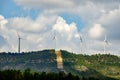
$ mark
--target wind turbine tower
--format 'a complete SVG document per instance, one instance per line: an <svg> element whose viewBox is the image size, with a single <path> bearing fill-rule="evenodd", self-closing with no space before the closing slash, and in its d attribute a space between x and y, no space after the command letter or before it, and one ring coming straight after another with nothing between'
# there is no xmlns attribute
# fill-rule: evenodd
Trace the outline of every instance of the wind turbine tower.
<svg viewBox="0 0 120 80"><path fill-rule="evenodd" d="M106 48L108 44L107 36L105 34L104 45L104 52L106 55Z"/></svg>
<svg viewBox="0 0 120 80"><path fill-rule="evenodd" d="M20 42L22 38L20 36L18 32L17 31L18 41L18 53L20 53L20 49L21 47L20 46L21 42Z"/></svg>
<svg viewBox="0 0 120 80"><path fill-rule="evenodd" d="M80 53L84 52L83 51L83 40L81 35L79 35L80 43Z"/></svg>

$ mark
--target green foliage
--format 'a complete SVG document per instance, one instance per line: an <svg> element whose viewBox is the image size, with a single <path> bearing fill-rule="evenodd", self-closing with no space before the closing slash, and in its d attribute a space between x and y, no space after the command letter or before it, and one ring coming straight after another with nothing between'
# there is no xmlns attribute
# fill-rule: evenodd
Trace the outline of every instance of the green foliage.
<svg viewBox="0 0 120 80"><path fill-rule="evenodd" d="M22 72L19 70L6 70L0 71L0 80L79 80L79 77L77 76L75 76L70 73L68 75L63 72L56 73L52 73L51 71L51 73L41 72L42 73L38 72L31 72L31 70L29 69L27 69L23 72Z"/></svg>
<svg viewBox="0 0 120 80"><path fill-rule="evenodd" d="M27 69L23 72L19 70L6 70L0 71L0 80L101 80L99 78L91 77L84 77L80 78L79 76L71 74L71 73L66 74L63 72L56 73L54 72L49 73L45 72L31 72L31 70L29 69ZM114 80L116 79L109 78L104 79L107 80Z"/></svg>
<svg viewBox="0 0 120 80"><path fill-rule="evenodd" d="M42 51L24 52L19 54L17 53L4 53L6 52L0 53L0 69L3 70L9 69L16 70L25 70L22 74L21 73L21 71L18 71L17 74L21 74L20 76L16 77L18 78L20 77L27 78L24 80L34 80L33 77L39 78L39 80L42 80L40 79L45 78L44 80L46 79L45 76L48 75L48 77L51 76L53 76L51 80L55 80L56 76L57 78L58 76L56 73L50 74L45 72L59 72L59 69L57 68L56 55L54 50L44 50ZM113 78L119 79L120 77L120 57L114 55L108 54L101 54L91 55L77 54L71 53L67 51L63 50L61 50L61 52L63 59L64 70L68 73L72 73L74 75L79 75L80 79L85 78L84 80L87 80L87 78L96 78L96 80L98 79L98 78L102 80L106 79L106 76ZM44 71L44 73L36 73L39 71ZM37 71L37 72L33 74L31 71L33 71ZM30 77L31 76L34 76L29 79L26 77ZM70 77L71 74L66 75ZM14 76L14 74L11 74L11 76ZM42 75L42 77L38 76L41 75ZM64 77L63 75L61 78ZM31 69L29 69L26 68L30 68ZM79 78L77 77L76 77L77 79ZM10 72L9 70L8 72ZM52 75L54 74L54 76ZM60 73L59 75L61 75ZM31 75L29 76L27 75ZM71 77L70 79L72 79Z"/></svg>
<svg viewBox="0 0 120 80"><path fill-rule="evenodd" d="M29 52L23 53L17 54L19 53L0 53L0 69L4 70L5 69L20 69L25 70L23 69L29 68L35 71L53 71L54 68L54 71L57 71L57 67L55 59L56 59L56 55L52 52L54 52L54 50L45 50L43 51Z"/></svg>

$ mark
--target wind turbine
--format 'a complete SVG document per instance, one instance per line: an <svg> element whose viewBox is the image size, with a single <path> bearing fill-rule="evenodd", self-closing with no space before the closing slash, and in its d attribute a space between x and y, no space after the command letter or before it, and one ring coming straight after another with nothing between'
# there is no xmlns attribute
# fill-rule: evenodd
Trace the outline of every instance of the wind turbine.
<svg viewBox="0 0 120 80"><path fill-rule="evenodd" d="M104 53L106 53L106 48L108 44L107 36L105 34L104 45Z"/></svg>
<svg viewBox="0 0 120 80"><path fill-rule="evenodd" d="M20 44L21 44L20 40L22 39L17 31L18 41L18 53L20 53L20 47L21 49Z"/></svg>
<svg viewBox="0 0 120 80"><path fill-rule="evenodd" d="M82 51L83 45L83 40L81 35L79 35L80 43L80 53L82 53L83 49Z"/></svg>

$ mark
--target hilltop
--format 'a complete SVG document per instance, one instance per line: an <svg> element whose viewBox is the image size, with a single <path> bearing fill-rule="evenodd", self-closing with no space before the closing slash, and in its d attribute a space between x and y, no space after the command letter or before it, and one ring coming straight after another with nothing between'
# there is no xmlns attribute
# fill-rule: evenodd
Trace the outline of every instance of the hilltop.
<svg viewBox="0 0 120 80"><path fill-rule="evenodd" d="M104 80L109 77L111 78L120 79L120 57L118 56L113 55L109 54L101 54L91 55L77 54L71 53L67 51L63 50L60 51L63 59L63 68L67 73L71 72L73 74L86 77L92 77L99 78L103 80ZM25 69L29 68L33 71L40 71L53 72L57 72L61 71L57 68L56 55L54 50L44 50L42 51L24 52L19 54L17 53L0 53L0 69L3 70L8 69L25 70Z"/></svg>

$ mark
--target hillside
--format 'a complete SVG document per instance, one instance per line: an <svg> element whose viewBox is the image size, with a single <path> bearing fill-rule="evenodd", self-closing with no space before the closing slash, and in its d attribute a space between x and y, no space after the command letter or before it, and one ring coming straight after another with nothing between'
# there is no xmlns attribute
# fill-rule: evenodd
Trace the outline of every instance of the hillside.
<svg viewBox="0 0 120 80"><path fill-rule="evenodd" d="M61 50L61 54L63 59L63 67L64 71L68 73L71 72L72 74L76 74L80 76L89 77L94 77L99 78L103 80L104 80L108 77L114 78L116 79L120 79L120 57L114 55L106 54L87 55L80 54L76 54L68 52L64 50ZM8 69L17 69L24 70L28 68L29 68L33 71L40 71L53 72L57 72L60 70L57 67L56 55L54 50L44 50L42 51L38 51L22 53L18 54L19 53L0 53L0 68L1 70Z"/></svg>

